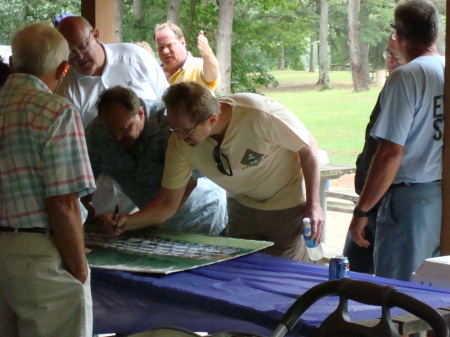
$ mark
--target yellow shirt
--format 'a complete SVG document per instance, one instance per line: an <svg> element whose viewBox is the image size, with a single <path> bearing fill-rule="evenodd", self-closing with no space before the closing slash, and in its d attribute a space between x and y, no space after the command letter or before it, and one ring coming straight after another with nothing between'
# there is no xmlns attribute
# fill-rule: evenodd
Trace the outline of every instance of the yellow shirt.
<svg viewBox="0 0 450 337"><path fill-rule="evenodd" d="M248 207L265 210L279 210L294 207L306 201L302 172L298 152L304 145L309 143L309 132L293 113L277 102L261 95L245 93L231 95L218 100L228 104L232 107L231 120L220 147L221 153L227 156L234 176L227 176L219 172L212 154L217 142L211 138L207 138L202 144L192 147L177 138L173 133L169 139L162 187L176 189L185 185L189 179L192 169L196 169L202 174L223 188L234 198L242 204Z"/></svg>
<svg viewBox="0 0 450 337"><path fill-rule="evenodd" d="M220 73L218 74L218 78L213 82L209 82L205 81L202 74L203 68L203 59L201 58L193 57L189 51L188 55L185 61L179 70L171 76L168 82L172 84L180 83L186 81L191 81L205 85L210 91L213 95L220 83Z"/></svg>

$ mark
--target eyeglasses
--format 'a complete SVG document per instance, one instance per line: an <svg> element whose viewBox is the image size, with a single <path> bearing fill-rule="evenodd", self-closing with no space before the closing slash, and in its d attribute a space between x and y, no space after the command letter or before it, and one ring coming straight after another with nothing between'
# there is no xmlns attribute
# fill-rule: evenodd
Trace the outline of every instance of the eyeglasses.
<svg viewBox="0 0 450 337"><path fill-rule="evenodd" d="M184 129L172 128L169 124L168 126L169 130L173 132L175 132L182 135L184 137L182 138L187 138L191 135L194 130L201 122L198 122L193 128L189 129Z"/></svg>
<svg viewBox="0 0 450 337"><path fill-rule="evenodd" d="M391 39L395 41L396 39L396 34L397 28L394 24L390 24L390 26L394 29L391 34L390 37Z"/></svg>
<svg viewBox="0 0 450 337"><path fill-rule="evenodd" d="M220 152L220 145L216 145L213 150L213 158L214 160L217 164L217 168L219 171L221 173L228 176L233 176L233 173L228 159L227 156ZM223 157L224 161L221 161Z"/></svg>
<svg viewBox="0 0 450 337"><path fill-rule="evenodd" d="M392 54L389 50L385 50L382 55L383 55L383 58L389 61L393 60L391 59L398 60L401 58L399 56L395 55Z"/></svg>
<svg viewBox="0 0 450 337"><path fill-rule="evenodd" d="M67 57L71 60L74 59L77 55L81 55L82 56L87 52L90 50L90 45L91 37L93 32L92 29L85 43L78 48L73 48L70 50L69 57Z"/></svg>

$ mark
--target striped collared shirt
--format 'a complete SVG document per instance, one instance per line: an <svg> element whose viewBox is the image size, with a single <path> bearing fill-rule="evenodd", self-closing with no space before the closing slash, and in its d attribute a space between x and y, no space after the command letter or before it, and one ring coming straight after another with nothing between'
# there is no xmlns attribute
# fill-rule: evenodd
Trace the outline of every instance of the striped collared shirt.
<svg viewBox="0 0 450 337"><path fill-rule="evenodd" d="M83 127L79 115L71 104L64 98L52 94L47 86L35 76L18 73L10 75L0 94L0 226L20 228L37 227L48 228L48 217L45 207L46 198L64 194L77 193L80 197L95 191L95 183L87 153Z"/></svg>

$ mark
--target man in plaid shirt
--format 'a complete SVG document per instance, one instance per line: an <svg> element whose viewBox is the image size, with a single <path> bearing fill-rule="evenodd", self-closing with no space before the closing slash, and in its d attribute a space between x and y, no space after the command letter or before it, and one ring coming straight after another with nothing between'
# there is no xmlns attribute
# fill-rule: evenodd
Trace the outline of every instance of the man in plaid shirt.
<svg viewBox="0 0 450 337"><path fill-rule="evenodd" d="M59 337L92 336L92 302L90 288L89 270L84 251L82 219L79 198L94 191L95 184L86 149L84 133L79 115L67 100L52 93L56 88L66 66L69 52L67 42L57 30L43 24L34 24L24 28L15 35L12 42L12 73L0 93L0 314L0 336Z"/></svg>

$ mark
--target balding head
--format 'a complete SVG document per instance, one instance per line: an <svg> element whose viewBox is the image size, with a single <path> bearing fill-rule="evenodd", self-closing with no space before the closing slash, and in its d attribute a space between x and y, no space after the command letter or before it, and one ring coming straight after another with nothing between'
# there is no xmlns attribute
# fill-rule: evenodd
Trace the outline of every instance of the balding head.
<svg viewBox="0 0 450 337"><path fill-rule="evenodd" d="M74 16L63 19L59 24L57 28L65 38L67 41L70 49L69 62L79 73L91 76L98 76L102 74L105 64L105 53L99 42L99 34L98 30L93 28L83 17Z"/></svg>

